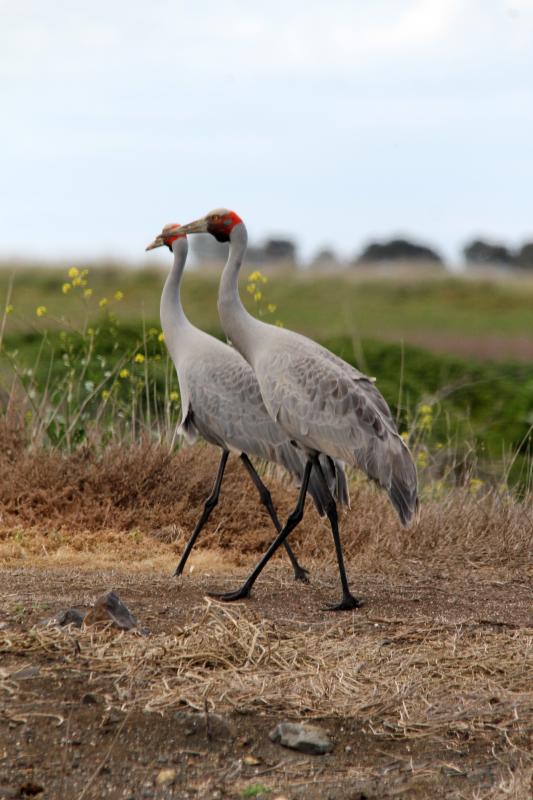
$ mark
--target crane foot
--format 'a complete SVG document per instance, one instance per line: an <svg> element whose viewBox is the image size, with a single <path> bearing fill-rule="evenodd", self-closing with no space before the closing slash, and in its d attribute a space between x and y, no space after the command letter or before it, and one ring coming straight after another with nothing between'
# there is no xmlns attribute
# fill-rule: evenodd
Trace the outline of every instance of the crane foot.
<svg viewBox="0 0 533 800"><path fill-rule="evenodd" d="M298 567L294 568L294 580L299 581L306 584L310 583L309 575L309 571L299 565Z"/></svg>
<svg viewBox="0 0 533 800"><path fill-rule="evenodd" d="M348 593L343 595L342 601L336 605L328 606L323 610L334 611L338 611L351 610L362 607L364 605L364 601L358 599Z"/></svg>
<svg viewBox="0 0 533 800"><path fill-rule="evenodd" d="M250 595L251 587L250 589L245 583L243 586L233 592L221 593L209 592L208 596L221 601L225 602L229 602L236 601L248 598Z"/></svg>
<svg viewBox="0 0 533 800"><path fill-rule="evenodd" d="M180 562L172 574L172 577L181 577L183 573L184 567Z"/></svg>

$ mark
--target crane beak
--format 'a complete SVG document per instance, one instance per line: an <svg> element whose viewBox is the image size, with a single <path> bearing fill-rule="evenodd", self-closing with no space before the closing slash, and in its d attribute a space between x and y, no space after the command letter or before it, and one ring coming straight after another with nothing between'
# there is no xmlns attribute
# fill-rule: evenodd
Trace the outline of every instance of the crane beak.
<svg viewBox="0 0 533 800"><path fill-rule="evenodd" d="M202 218L180 227L180 234L184 234L184 235L196 233L204 233L208 232L208 223L206 217Z"/></svg>
<svg viewBox="0 0 533 800"><path fill-rule="evenodd" d="M145 252L159 247L164 246L165 242L162 236L160 235L159 235L145 248Z"/></svg>

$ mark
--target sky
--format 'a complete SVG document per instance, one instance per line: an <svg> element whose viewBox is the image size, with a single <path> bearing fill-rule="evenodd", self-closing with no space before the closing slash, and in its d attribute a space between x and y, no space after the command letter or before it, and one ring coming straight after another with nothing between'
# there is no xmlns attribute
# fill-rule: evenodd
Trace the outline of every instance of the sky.
<svg viewBox="0 0 533 800"><path fill-rule="evenodd" d="M533 236L533 0L271 0L267 3L250 0L150 0L93 0L84 4L54 0L0 0L0 258L27 257L39 260L121 258L143 264L145 246L167 222L188 222L221 205L234 209L244 219L254 241L269 236L291 236L306 259L323 246L332 246L342 257L351 258L370 240L404 234L436 247L453 262L467 238L480 235L515 245Z"/></svg>

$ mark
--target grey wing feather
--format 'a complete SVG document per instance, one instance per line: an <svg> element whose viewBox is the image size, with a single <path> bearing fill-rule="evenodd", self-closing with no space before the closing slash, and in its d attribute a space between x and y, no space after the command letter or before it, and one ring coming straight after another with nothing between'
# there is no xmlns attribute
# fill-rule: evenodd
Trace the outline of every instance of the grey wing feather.
<svg viewBox="0 0 533 800"><path fill-rule="evenodd" d="M386 490L403 524L408 524L416 513L418 506L416 469L410 453L397 431L388 405L373 383L359 372L354 376L352 367L338 358L325 358L319 348L312 347L298 337L292 342L293 346L290 350L285 345L258 360L256 370L264 399L271 414L292 437L309 448L321 452L358 467Z"/></svg>
<svg viewBox="0 0 533 800"><path fill-rule="evenodd" d="M300 482L303 475L306 458L303 452L292 445L288 436L270 416L264 404L258 382L252 369L236 352L225 346L230 352L220 351L206 356L190 365L187 371L187 383L194 424L200 434L213 444L277 463L284 467ZM339 460L324 458L325 472L330 492L342 504L350 504L344 466ZM320 514L324 516L327 498L317 476L311 475L309 491Z"/></svg>

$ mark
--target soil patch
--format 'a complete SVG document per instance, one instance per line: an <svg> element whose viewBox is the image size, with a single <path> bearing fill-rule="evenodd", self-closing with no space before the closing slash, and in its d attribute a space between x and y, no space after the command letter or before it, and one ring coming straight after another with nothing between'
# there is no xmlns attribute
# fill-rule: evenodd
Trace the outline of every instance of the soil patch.
<svg viewBox="0 0 533 800"><path fill-rule="evenodd" d="M162 572L94 571L81 568L14 568L3 570L0 627L0 753L5 796L109 798L233 798L258 796L319 799L326 798L529 797L533 764L531 753L533 725L531 588L524 573L469 571L446 576L424 568L422 563L396 575L362 571L350 563L351 580L367 604L357 611L334 615L322 609L338 592L336 571L317 561L311 563L312 583L306 586L293 582L289 566L269 569L249 601L228 606L206 599L206 590L226 590L244 576L244 570L198 574L175 581ZM143 632L119 633L106 626L58 629L42 622L69 605L87 605L108 588L114 588L138 618ZM306 756L271 743L267 733L282 719L317 721L331 733L336 747L330 755Z"/></svg>

